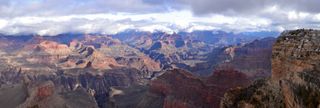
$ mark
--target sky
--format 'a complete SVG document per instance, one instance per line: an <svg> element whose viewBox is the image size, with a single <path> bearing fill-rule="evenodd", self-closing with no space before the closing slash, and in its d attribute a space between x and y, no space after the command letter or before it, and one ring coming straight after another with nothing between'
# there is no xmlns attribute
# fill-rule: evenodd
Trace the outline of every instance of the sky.
<svg viewBox="0 0 320 108"><path fill-rule="evenodd" d="M190 32L197 30L221 30L231 32L266 31L281 31L290 29L307 28L320 28L320 0L0 0L0 33L9 35L22 34L57 35L57 34L73 32L88 33L94 33L113 34L128 30L151 31L149 32L160 31L171 33L181 31Z"/></svg>

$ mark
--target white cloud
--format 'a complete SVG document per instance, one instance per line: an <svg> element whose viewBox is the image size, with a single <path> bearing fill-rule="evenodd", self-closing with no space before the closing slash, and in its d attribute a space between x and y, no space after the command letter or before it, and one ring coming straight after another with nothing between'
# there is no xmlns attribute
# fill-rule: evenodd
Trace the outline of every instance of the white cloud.
<svg viewBox="0 0 320 108"><path fill-rule="evenodd" d="M199 0L195 1L187 0L89 0L34 0L30 1L14 0L0 0L0 33L8 34L35 33L42 35L54 35L69 32L97 33L114 34L129 29L134 29L151 32L156 31L174 32L183 31L191 32L195 30L220 30L238 32L246 31L277 30L281 31L285 29L302 28L318 28L320 24L320 13L316 13L320 10L315 4L320 3L319 1L313 1L307 2L299 0L280 0L276 1L260 0Z"/></svg>
<svg viewBox="0 0 320 108"><path fill-rule="evenodd" d="M153 25L145 26L138 28L138 30L151 32L160 31L166 32L171 34L175 32L178 32L176 31L175 30L168 27L164 25L159 25L155 24Z"/></svg>
<svg viewBox="0 0 320 108"><path fill-rule="evenodd" d="M0 19L0 29L4 28L5 26L6 28L7 22L8 21L1 19Z"/></svg>
<svg viewBox="0 0 320 108"><path fill-rule="evenodd" d="M42 35L54 35L67 32L100 33L112 34L123 31L127 29L134 29L153 32L154 31L162 31L171 33L181 31L206 30L223 29L221 30L239 31L264 27L267 27L272 23L267 19L256 17L235 17L219 15L212 15L204 16L200 17L192 15L192 11L183 10L181 11L175 11L164 13L147 13L143 14L121 13L114 14L110 13L98 14L68 15L58 16L26 16L18 17L11 19L6 19L1 22L5 22L0 30L1 33L9 34L24 33L36 33Z"/></svg>
<svg viewBox="0 0 320 108"><path fill-rule="evenodd" d="M191 26L184 31L189 32L200 30L217 30L220 28L211 26L205 25L193 25Z"/></svg>

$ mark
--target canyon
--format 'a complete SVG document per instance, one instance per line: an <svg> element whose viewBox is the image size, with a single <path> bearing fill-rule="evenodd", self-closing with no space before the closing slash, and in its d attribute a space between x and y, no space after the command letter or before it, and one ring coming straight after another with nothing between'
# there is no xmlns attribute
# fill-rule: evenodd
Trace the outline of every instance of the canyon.
<svg viewBox="0 0 320 108"><path fill-rule="evenodd" d="M273 37L246 36L245 34L231 34L220 31L214 35L209 32L185 33L177 33L169 34L161 32L149 33L151 32L138 32L128 31L114 35L92 34L62 34L55 36L40 36L36 35L16 36L0 36L0 70L0 105L5 107L34 108L52 107L67 108L129 108L196 108L200 107L209 108L215 108L220 106L220 102L223 97L225 92L232 88L245 87L249 86L254 80L271 76L271 71L272 45L277 40ZM210 40L204 40L208 35L216 36ZM16 97L10 101L6 100L6 97Z"/></svg>

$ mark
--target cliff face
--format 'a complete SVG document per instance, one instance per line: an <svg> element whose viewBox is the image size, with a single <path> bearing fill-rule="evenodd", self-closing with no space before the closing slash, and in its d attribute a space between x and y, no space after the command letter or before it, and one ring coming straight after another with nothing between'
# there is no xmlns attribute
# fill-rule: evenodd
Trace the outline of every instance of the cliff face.
<svg viewBox="0 0 320 108"><path fill-rule="evenodd" d="M298 30L296 31L291 31L282 33L282 34L274 45L273 47L272 62L272 78L275 80L280 79L288 74L288 73L293 72L299 72L306 71L315 70L316 67L319 67L320 59L320 31L312 30Z"/></svg>
<svg viewBox="0 0 320 108"><path fill-rule="evenodd" d="M314 30L297 30L293 31L289 31L283 32L276 42L273 46L272 63L272 78L257 81L249 87L245 88L239 88L231 90L225 94L224 98L221 103L221 108L232 108L236 107L243 108L272 108L270 107L278 108L282 107L291 108L312 108L319 107L320 103L320 92L319 88L320 78L320 51L319 53L320 45L320 31Z"/></svg>

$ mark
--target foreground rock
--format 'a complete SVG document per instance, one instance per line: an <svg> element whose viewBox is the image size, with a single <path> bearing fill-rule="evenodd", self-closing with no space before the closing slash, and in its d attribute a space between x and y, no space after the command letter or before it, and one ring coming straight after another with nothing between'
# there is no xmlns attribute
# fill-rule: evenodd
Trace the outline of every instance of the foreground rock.
<svg viewBox="0 0 320 108"><path fill-rule="evenodd" d="M290 73L308 71L316 70L316 68L319 68L320 58L320 31L314 30L297 30L295 31L290 31L282 33L282 35L277 41L273 47L272 70L272 79L276 80L280 79L284 77Z"/></svg>
<svg viewBox="0 0 320 108"><path fill-rule="evenodd" d="M233 108L237 107L242 108L278 108L282 107L291 108L314 108L319 107L320 103L320 92L319 88L320 78L320 50L320 31L314 30L301 30L289 31L282 33L273 47L272 62L272 77L269 79L261 80L257 81L252 85L246 88L241 89L241 88L231 90L230 92L226 93L220 107L224 108Z"/></svg>

